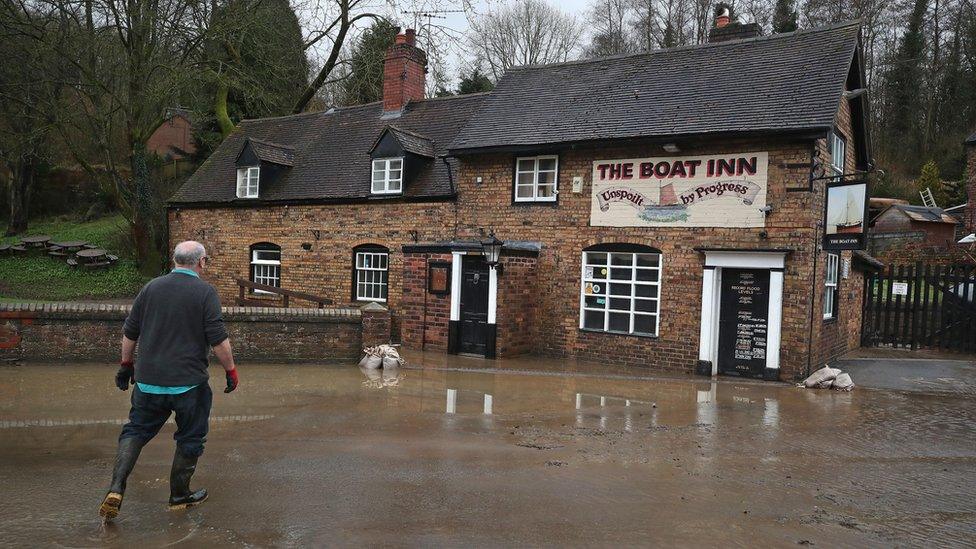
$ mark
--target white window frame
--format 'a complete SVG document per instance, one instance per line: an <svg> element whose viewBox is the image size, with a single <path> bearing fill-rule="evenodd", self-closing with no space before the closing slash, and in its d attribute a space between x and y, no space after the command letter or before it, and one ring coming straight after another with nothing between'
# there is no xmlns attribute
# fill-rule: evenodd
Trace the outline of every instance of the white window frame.
<svg viewBox="0 0 976 549"><path fill-rule="evenodd" d="M615 251L611 250L590 250L582 252L581 261L580 311L579 326L581 330L605 333L623 334L647 337L658 337L660 328L661 286L663 267L663 254L656 252L645 252ZM610 313L624 313L629 315L629 328L627 332L610 329ZM640 316L651 316L654 315L654 333L635 332L635 317ZM585 327L585 317L587 311L604 313L603 329ZM637 266L637 255L657 255L657 267L645 267ZM625 284L630 285L630 295L610 295L610 283ZM657 287L657 297L645 297L637 296L638 286ZM657 270L657 278L653 280L637 280L637 270ZM611 299L630 299L629 310L610 308ZM615 255L630 255L630 266L613 265L611 257ZM653 311L636 311L637 301L655 301ZM586 304L586 297L604 296L603 308ZM612 279L613 270L623 270L630 269L630 279ZM589 262L586 254L606 254L606 263ZM601 292L585 293L588 284L601 286ZM607 269L606 278L597 277L597 269ZM587 267L593 267L593 276L587 276Z"/></svg>
<svg viewBox="0 0 976 549"><path fill-rule="evenodd" d="M355 297L357 301L387 302L389 287L389 252L377 249L364 249L355 253L354 262ZM366 257L375 258L382 258L382 266L364 266ZM374 292L364 292L368 288L380 288L381 297L376 297Z"/></svg>
<svg viewBox="0 0 976 549"><path fill-rule="evenodd" d="M837 302L837 296L839 277L839 265L840 255L833 253L826 253L826 261L825 286L823 300L823 318L826 320L836 318L835 306Z"/></svg>
<svg viewBox="0 0 976 549"><path fill-rule="evenodd" d="M251 250L251 282L258 283L281 288L281 250L263 249L259 248ZM278 253L278 259L260 259L258 254L263 253ZM270 295L274 293L263 290L254 289L252 293ZM263 274L258 274L259 269Z"/></svg>
<svg viewBox="0 0 976 549"><path fill-rule="evenodd" d="M558 181L559 159L557 155L545 155L543 156L519 157L515 158L515 178L513 192L514 202L556 202L558 194ZM553 191L551 196L540 196L539 191L540 187L539 182L539 173L553 173L552 183ZM544 160L554 160L554 165L552 170L539 170L540 162ZM533 161L533 166L531 171L520 171L520 164L524 161ZM520 197L518 192L520 187L531 187L533 195ZM532 180L527 181L528 177Z"/></svg>
<svg viewBox="0 0 976 549"><path fill-rule="evenodd" d="M258 198L259 194L260 166L252 166L248 167L238 168L237 173L237 190L236 194L238 198Z"/></svg>
<svg viewBox="0 0 976 549"><path fill-rule="evenodd" d="M846 141L841 134L833 130L830 137L830 167L835 175L841 175L845 172L846 158Z"/></svg>
<svg viewBox="0 0 976 549"><path fill-rule="evenodd" d="M398 194L402 193L403 185L403 179L404 157L392 157L390 158L381 158L372 160L371 183L371 190L372 194ZM397 177L390 177L393 171L399 172ZM399 167L392 167L395 163Z"/></svg>

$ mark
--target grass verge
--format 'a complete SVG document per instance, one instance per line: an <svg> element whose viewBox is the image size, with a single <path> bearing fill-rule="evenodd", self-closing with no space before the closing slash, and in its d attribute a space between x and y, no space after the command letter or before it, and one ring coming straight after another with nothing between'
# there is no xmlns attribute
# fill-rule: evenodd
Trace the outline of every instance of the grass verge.
<svg viewBox="0 0 976 549"><path fill-rule="evenodd" d="M62 260L49 257L41 252L8 256L0 258L0 302L23 301L95 300L103 298L133 297L148 279L139 273L135 261L130 258L122 258L115 265L103 270L72 269ZM33 222L27 234L48 234L55 240L84 240L118 253L113 244L120 241L119 236L124 229L124 220L119 216L110 216L86 223L78 223L59 218ZM18 241L20 237L4 237L1 242L10 243Z"/></svg>

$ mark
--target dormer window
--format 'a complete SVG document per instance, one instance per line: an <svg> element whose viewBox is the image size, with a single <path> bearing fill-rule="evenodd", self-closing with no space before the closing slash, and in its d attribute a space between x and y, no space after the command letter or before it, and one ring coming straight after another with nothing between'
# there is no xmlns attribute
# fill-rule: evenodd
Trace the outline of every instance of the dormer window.
<svg viewBox="0 0 976 549"><path fill-rule="evenodd" d="M403 156L394 158L386 158L374 159L372 162L372 185L371 189L373 194L395 194L402 193Z"/></svg>
<svg viewBox="0 0 976 549"><path fill-rule="evenodd" d="M237 175L237 198L257 198L259 191L259 185L260 167L255 166L251 167L246 167L238 168Z"/></svg>

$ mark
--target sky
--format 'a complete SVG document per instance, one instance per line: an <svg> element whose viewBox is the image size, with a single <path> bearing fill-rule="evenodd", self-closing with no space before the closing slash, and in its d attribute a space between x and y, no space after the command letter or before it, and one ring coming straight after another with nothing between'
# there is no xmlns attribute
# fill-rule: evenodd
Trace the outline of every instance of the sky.
<svg viewBox="0 0 976 549"><path fill-rule="evenodd" d="M389 17L405 27L414 25L414 21L418 20L414 14L405 12L424 12L437 16L429 18L420 17L419 21L424 24L428 23L448 29L448 33L460 37L469 29L469 17L474 17L503 5L517 2L519 0L395 0L387 12ZM461 70L466 68L470 57L463 44L456 44L447 55L445 73L449 75L455 75ZM580 19L585 18L588 0L545 0L563 11Z"/></svg>

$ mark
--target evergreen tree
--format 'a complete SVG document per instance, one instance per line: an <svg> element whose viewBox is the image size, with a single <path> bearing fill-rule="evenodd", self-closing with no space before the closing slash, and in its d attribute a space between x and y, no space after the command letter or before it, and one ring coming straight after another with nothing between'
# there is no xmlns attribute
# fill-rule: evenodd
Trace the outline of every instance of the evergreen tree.
<svg viewBox="0 0 976 549"><path fill-rule="evenodd" d="M487 75L481 72L480 68L476 67L468 74L462 74L456 94L460 95L483 92L494 90L494 84Z"/></svg>
<svg viewBox="0 0 976 549"><path fill-rule="evenodd" d="M915 180L916 196L913 202L922 203L921 197L920 193L927 189L931 190L936 205L942 208L948 207L949 196L941 178L938 166L934 160L928 160L922 167L919 177Z"/></svg>
<svg viewBox="0 0 976 549"><path fill-rule="evenodd" d="M288 0L233 0L218 9L213 15L213 29L205 50L205 58L210 71L201 105L194 109L203 114L195 123L197 127L198 156L203 159L234 129L237 122L243 119L285 115L308 83L309 64L305 51L301 25Z"/></svg>
<svg viewBox="0 0 976 549"><path fill-rule="evenodd" d="M885 77L885 94L888 100L886 106L885 121L880 142L885 150L883 152L886 158L903 158L911 162L918 154L923 145L920 130L922 126L919 120L923 113L920 91L923 85L923 72L922 65L925 55L923 31L923 21L928 5L928 0L914 0L914 5L908 21L907 27Z"/></svg>
<svg viewBox="0 0 976 549"><path fill-rule="evenodd" d="M335 102L344 106L370 103L383 99L383 66L387 49L393 45L399 28L386 19L378 19L366 30L353 45L349 60L348 76L340 83Z"/></svg>
<svg viewBox="0 0 976 549"><path fill-rule="evenodd" d="M798 30L798 14L795 8L795 4L794 0L776 0L773 16L773 33L786 33Z"/></svg>

